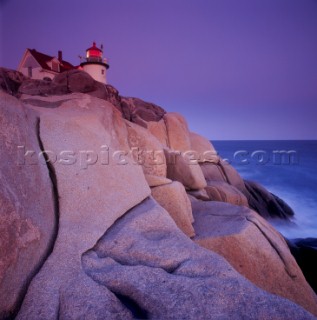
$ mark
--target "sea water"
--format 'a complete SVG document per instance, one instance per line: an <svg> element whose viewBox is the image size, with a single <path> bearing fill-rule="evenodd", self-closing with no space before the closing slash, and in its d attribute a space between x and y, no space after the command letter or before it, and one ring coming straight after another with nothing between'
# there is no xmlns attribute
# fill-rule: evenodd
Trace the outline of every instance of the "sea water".
<svg viewBox="0 0 317 320"><path fill-rule="evenodd" d="M254 140L250 141L239 140L235 141L211 141L220 156L228 161L240 174L245 179L255 181L261 184L271 192L281 198L294 210L295 214L293 221L290 223L274 220L269 221L285 236L290 239L295 238L303 238L310 237L317 238L317 140L289 140L275 141L277 140L263 141Z"/></svg>

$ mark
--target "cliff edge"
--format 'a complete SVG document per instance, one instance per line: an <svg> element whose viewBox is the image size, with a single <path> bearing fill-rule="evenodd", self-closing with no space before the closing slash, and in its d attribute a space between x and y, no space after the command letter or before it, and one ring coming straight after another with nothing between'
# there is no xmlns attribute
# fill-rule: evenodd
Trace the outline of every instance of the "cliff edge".
<svg viewBox="0 0 317 320"><path fill-rule="evenodd" d="M1 68L0 77L0 142L1 146L0 227L0 319L7 319L166 319L314 319L317 314L317 299L289 250L285 240L264 218L274 216L289 218L294 213L283 201L255 183L243 181L235 169L220 158L211 143L199 134L191 132L184 117L177 113L169 113L159 106L137 98L123 97L111 86L98 83L84 72L76 70L60 74L52 81L27 79L15 71Z"/></svg>

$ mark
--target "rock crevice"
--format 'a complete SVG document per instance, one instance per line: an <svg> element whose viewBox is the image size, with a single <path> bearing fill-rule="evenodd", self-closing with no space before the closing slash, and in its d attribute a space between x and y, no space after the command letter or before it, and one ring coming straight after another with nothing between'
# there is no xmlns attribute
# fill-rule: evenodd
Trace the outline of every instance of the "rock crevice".
<svg viewBox="0 0 317 320"><path fill-rule="evenodd" d="M20 298L17 304L17 306L13 314L15 316L17 315L20 309L29 286L33 279L40 271L42 267L52 252L53 251L58 234L59 226L59 197L57 185L57 179L56 174L54 168L49 159L45 151L43 143L41 139L40 130L41 132L40 123L40 118L37 118L35 124L35 130L38 143L41 152L45 160L48 173L51 183L52 198L54 203L54 213L55 219L52 231L51 238L47 246L46 252L44 252L42 257L33 272L29 275L28 279L25 283L23 290L21 291Z"/></svg>

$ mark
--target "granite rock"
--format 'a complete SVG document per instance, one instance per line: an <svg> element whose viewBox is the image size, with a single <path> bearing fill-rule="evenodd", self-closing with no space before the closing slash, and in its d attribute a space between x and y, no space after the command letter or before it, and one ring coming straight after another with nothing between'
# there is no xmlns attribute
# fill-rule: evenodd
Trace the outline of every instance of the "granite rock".
<svg viewBox="0 0 317 320"><path fill-rule="evenodd" d="M15 98L0 91L0 160L1 164L0 175L1 180L0 191L0 319L15 315L30 281L39 269L50 252L55 242L57 222L57 197L53 183L54 175L43 160L39 162L38 156L41 152L41 142L38 135L38 121L35 113L27 109Z"/></svg>
<svg viewBox="0 0 317 320"><path fill-rule="evenodd" d="M258 183L251 181L244 180L245 186L246 186L246 190L245 194L248 200L249 206L263 217L266 218L279 218L287 220L294 216L293 210L281 199L275 195L271 193Z"/></svg>
<svg viewBox="0 0 317 320"><path fill-rule="evenodd" d="M225 202L235 205L246 206L248 206L248 202L247 199L244 194L239 191L238 189L231 185L225 182L221 181L208 181L207 183L207 187L205 187L205 190L208 195L210 200L214 201L218 201Z"/></svg>
<svg viewBox="0 0 317 320"><path fill-rule="evenodd" d="M198 190L189 190L188 189L187 194L190 195L195 198L201 200L205 201L209 201L211 200L208 194L205 189L202 189Z"/></svg>
<svg viewBox="0 0 317 320"><path fill-rule="evenodd" d="M266 215L290 216L289 209L284 202L258 185L242 180L236 170L214 154L214 148L207 139L189 131L186 121L180 114L166 112L159 106L134 98L123 98L115 88L95 81L83 71L73 70L57 76L53 81L27 79L13 70L0 71L0 89L20 97L20 103L13 97L0 92L1 177L0 196L1 211L0 220L0 318L32 319L130 319L134 318L183 319L314 319L304 308L316 314L316 298L290 254L282 237L260 217L249 209L209 200L206 190L217 195L223 201L246 205L246 195L250 205ZM138 160L144 150L160 151L166 163L159 165ZM197 215L195 240L201 247L188 238L194 235L192 206ZM203 153L213 153L213 159L195 158L192 153ZM13 164L15 160L24 162L23 169ZM134 148L142 149L136 155Z"/></svg>
<svg viewBox="0 0 317 320"><path fill-rule="evenodd" d="M194 221L192 213L191 204L188 198L184 187L180 182L175 181L170 184L156 187L151 189L152 197L168 212L179 228L181 230L189 237L193 237L195 234L192 225Z"/></svg>
<svg viewBox="0 0 317 320"><path fill-rule="evenodd" d="M130 121L136 122L136 119L140 119L145 122L152 121L157 121L161 120L166 112L163 108L152 103L144 101L138 98L122 97L121 100L121 108L125 118Z"/></svg>
<svg viewBox="0 0 317 320"><path fill-rule="evenodd" d="M220 158L219 164L218 164L223 172L227 183L233 186L243 193L245 193L246 189L244 182L244 181L240 175L235 168L225 161L221 159Z"/></svg>
<svg viewBox="0 0 317 320"><path fill-rule="evenodd" d="M192 132L189 132L190 143L191 145L191 150L194 151L199 163L209 162L214 163L218 163L219 161L219 157L215 149L209 140L196 133Z"/></svg>
<svg viewBox="0 0 317 320"><path fill-rule="evenodd" d="M164 119L166 127L169 148L176 151L186 152L191 151L191 144L189 132L188 125L185 119L180 113L169 112L164 115Z"/></svg>
<svg viewBox="0 0 317 320"><path fill-rule="evenodd" d="M205 177L206 181L221 181L226 182L226 177L222 167L216 164L207 162L203 162L205 163L201 163L200 166Z"/></svg>
<svg viewBox="0 0 317 320"><path fill-rule="evenodd" d="M64 306L75 306L74 296L81 295L80 302L87 298L87 306L96 304L101 293L97 283L92 283L86 288L88 279L82 269L81 255L94 246L107 229L121 216L128 210L150 195L150 190L145 180L141 167L129 164L124 165L120 162L122 158L113 157L114 151L127 149L127 130L120 112L108 102L82 94L72 94L69 99L56 109L40 108L40 121L39 132L45 149L50 150L49 159L53 166L56 174L59 197L59 230L53 251L31 283L20 310L17 319L39 319L76 318L77 309L61 308L61 300ZM113 310L115 315L121 310L126 314L120 301L109 293L103 298L108 301L106 305L110 306L113 300L117 300ZM89 314L82 314L82 318L89 318ZM89 291L85 299L83 290ZM105 308L101 305L95 311L101 310ZM81 305L82 311L86 308ZM77 285L72 289L73 284Z"/></svg>
<svg viewBox="0 0 317 320"><path fill-rule="evenodd" d="M177 152L165 149L165 155L167 166L167 178L172 179L170 180L178 181L182 183L186 189L191 190L197 190L205 188L207 184L200 167L197 162L192 164L181 152Z"/></svg>
<svg viewBox="0 0 317 320"><path fill-rule="evenodd" d="M131 150L132 156L134 160L136 165L142 166L143 172L149 175L166 177L167 169L166 161L164 153L163 147L159 141L145 129L136 124L126 121L126 123L128 134L128 142Z"/></svg>
<svg viewBox="0 0 317 320"><path fill-rule="evenodd" d="M78 92L85 93L93 91L95 88L95 83L96 81L87 73L83 71L75 69L75 70L66 71L56 75L52 82L53 85L57 85L57 86L66 88L66 92L70 93L74 92Z"/></svg>
<svg viewBox="0 0 317 320"><path fill-rule="evenodd" d="M164 119L162 119L158 121L148 121L147 124L147 128L149 132L153 135L160 141L162 145L169 148L170 147L167 134L167 131Z"/></svg>
<svg viewBox="0 0 317 320"><path fill-rule="evenodd" d="M60 85L54 83L50 80L26 79L20 86L18 92L19 95L28 94L26 95L41 96L62 95L69 93L67 86L62 84Z"/></svg>
<svg viewBox="0 0 317 320"><path fill-rule="evenodd" d="M150 188L151 187L155 187L172 183L172 180L169 179L161 176L157 176L148 174L145 174L145 178Z"/></svg>
<svg viewBox="0 0 317 320"><path fill-rule="evenodd" d="M317 316L317 297L308 284L296 262L290 252L284 239L277 231L255 212L245 207L233 206L225 203L217 202L210 202L194 201L192 205L195 220L194 227L196 234L194 241L203 247L221 255L240 273L259 287L269 292L286 298L300 305Z"/></svg>
<svg viewBox="0 0 317 320"><path fill-rule="evenodd" d="M139 311L136 318L147 319L210 319L274 319L315 319L312 315L299 306L286 299L273 295L261 290L243 277L237 272L220 256L210 251L199 247L180 231L164 209L158 206L152 199L148 199L131 210L119 220L107 231L94 248L83 255L83 269L98 283L106 287L118 296L124 297L128 301L132 312Z"/></svg>

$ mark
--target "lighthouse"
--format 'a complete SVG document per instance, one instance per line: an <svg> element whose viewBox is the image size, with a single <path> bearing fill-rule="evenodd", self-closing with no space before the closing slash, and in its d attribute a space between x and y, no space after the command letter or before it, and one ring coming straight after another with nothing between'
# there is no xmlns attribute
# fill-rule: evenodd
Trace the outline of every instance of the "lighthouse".
<svg viewBox="0 0 317 320"><path fill-rule="evenodd" d="M103 48L102 44L100 49L97 47L95 42L94 41L92 47L88 48L86 51L86 56L85 61L80 64L80 65L84 71L85 71L92 76L95 80L105 84L107 83L106 76L106 72L109 67L107 61L103 56Z"/></svg>

